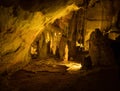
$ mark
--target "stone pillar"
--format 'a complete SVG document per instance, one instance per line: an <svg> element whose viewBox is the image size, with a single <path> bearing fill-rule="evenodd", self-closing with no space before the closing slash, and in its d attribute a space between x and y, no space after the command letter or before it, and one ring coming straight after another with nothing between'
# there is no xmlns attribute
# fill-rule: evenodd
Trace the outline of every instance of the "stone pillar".
<svg viewBox="0 0 120 91"><path fill-rule="evenodd" d="M68 51L68 45L66 43L65 49L64 62L65 63L69 62L68 61L68 53L69 49Z"/></svg>

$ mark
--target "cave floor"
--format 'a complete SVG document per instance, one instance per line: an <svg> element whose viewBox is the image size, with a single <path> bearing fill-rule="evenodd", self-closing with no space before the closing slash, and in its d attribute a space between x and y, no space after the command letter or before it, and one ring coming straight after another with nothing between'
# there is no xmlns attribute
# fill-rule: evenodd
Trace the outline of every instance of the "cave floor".
<svg viewBox="0 0 120 91"><path fill-rule="evenodd" d="M8 77L3 77L2 81L1 79L0 91L120 91L120 85L119 81L120 81L119 77L119 73L118 68L114 67L109 67L105 68L105 67L94 68L90 70L80 70L73 72L69 72L64 70L67 69L63 66L58 66L52 67L47 65L47 68L45 64L42 69L43 70L39 70L41 64L40 62L38 66L38 61L31 63L21 70ZM36 64L37 62L37 66L35 66ZM48 69L50 70L45 70ZM48 63L50 63L49 61Z"/></svg>

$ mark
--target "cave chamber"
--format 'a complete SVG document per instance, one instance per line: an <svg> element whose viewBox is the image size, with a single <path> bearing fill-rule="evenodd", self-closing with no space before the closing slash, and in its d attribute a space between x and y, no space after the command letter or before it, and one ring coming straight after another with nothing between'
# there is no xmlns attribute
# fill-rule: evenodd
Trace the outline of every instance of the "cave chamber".
<svg viewBox="0 0 120 91"><path fill-rule="evenodd" d="M59 65L66 64L70 62L78 62L80 69L83 65L83 68L90 68L93 66L103 66L116 64L115 60L119 60L119 54L118 49L120 49L119 45L120 27L119 22L120 24L120 19L119 0L109 1L111 0L68 0L56 0L58 1L48 0L43 1L39 0L26 2L28 0L18 0L15 2L13 1L1 0L0 5L0 43L0 74L10 74L15 72L21 69L29 69L24 67L29 64L36 62L35 64L41 64L41 65L45 62L53 66L59 63ZM66 66L62 68L68 68ZM120 63L119 61L116 62Z"/></svg>

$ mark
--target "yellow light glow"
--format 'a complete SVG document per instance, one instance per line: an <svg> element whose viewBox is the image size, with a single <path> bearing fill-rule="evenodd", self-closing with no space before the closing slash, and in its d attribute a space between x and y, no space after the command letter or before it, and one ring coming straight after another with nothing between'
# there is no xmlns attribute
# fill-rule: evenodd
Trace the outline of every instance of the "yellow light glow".
<svg viewBox="0 0 120 91"><path fill-rule="evenodd" d="M82 67L81 63L70 62L70 61L67 63L62 64L68 67L67 71L77 71L81 69Z"/></svg>
<svg viewBox="0 0 120 91"><path fill-rule="evenodd" d="M65 63L69 62L68 61L68 53L69 49L68 51L68 45L66 43L65 49L64 62Z"/></svg>
<svg viewBox="0 0 120 91"><path fill-rule="evenodd" d="M46 42L47 44L50 40L50 36L48 32L46 34Z"/></svg>

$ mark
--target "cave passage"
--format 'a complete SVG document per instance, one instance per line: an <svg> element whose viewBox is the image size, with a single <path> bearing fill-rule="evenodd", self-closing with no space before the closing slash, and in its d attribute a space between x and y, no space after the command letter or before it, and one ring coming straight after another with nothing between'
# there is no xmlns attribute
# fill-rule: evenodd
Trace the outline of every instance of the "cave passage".
<svg viewBox="0 0 120 91"><path fill-rule="evenodd" d="M0 0L0 81L1 79L0 91L36 91L63 91L67 90L72 91L96 91L96 89L102 91L114 90L119 88L118 83L119 85L120 59L120 6L120 0ZM102 82L105 82L103 88L100 87ZM113 88L110 83L114 83ZM56 84L56 87L53 86Z"/></svg>

